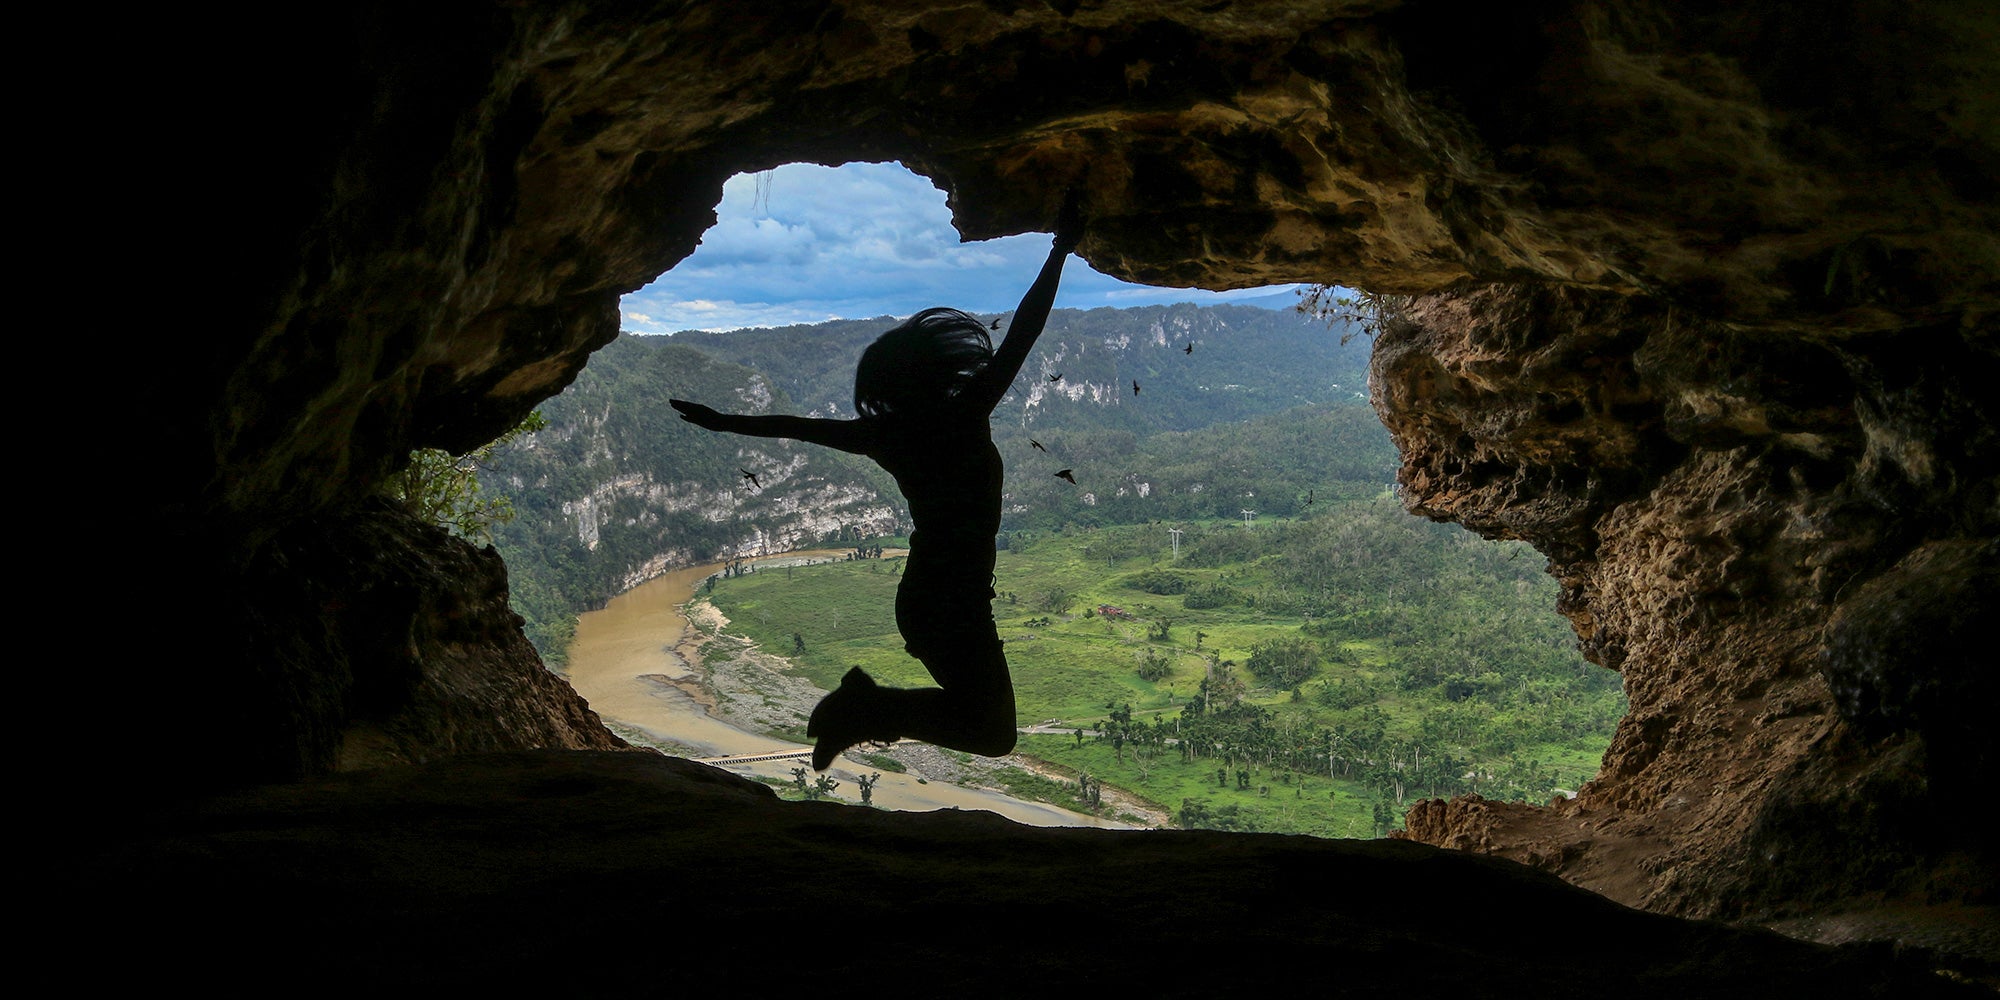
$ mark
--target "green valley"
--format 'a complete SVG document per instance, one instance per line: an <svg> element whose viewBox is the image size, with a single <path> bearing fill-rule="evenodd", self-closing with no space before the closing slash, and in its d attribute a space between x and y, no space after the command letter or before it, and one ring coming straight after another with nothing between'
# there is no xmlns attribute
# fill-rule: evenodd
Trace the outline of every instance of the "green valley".
<svg viewBox="0 0 2000 1000"><path fill-rule="evenodd" d="M1050 764L1063 783L1024 776L1016 792L1091 811L1090 784L1099 781L1156 803L1182 826L1372 837L1397 823L1411 798L1471 792L1502 799L1547 800L1593 775L1624 704L1616 675L1581 660L1566 622L1554 615L1555 586L1532 549L1412 518L1380 495L1319 503L1312 517L1251 522L1217 520L1010 532L999 560L994 610L1017 686L1019 722L1075 731L1025 736L1018 751ZM854 664L893 686L929 684L921 665L902 651L892 612L900 559L866 559L717 578L707 594L739 632L789 659L816 684L829 689ZM1178 559L1169 527L1181 529Z"/></svg>

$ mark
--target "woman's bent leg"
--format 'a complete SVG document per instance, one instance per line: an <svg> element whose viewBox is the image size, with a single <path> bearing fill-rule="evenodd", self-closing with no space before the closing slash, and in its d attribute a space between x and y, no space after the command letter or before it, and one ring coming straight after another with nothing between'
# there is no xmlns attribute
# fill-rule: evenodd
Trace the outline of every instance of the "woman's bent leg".
<svg viewBox="0 0 2000 1000"><path fill-rule="evenodd" d="M912 738L938 746L986 756L1003 756L1016 746L1015 697L1001 642L991 616L991 590L914 573L907 575L898 591L896 614L909 653L921 661L938 684L938 688L902 689L882 688L857 667L844 676L841 687L822 700L808 723L808 735L817 738L813 759L815 770L824 770L838 754L857 743Z"/></svg>
<svg viewBox="0 0 2000 1000"><path fill-rule="evenodd" d="M1014 698L1011 684L974 691L940 688L900 689L880 687L858 667L849 671L839 688L821 700L809 719L807 735L816 739L812 762L815 770L825 770L845 750L863 742L887 742L908 737L945 748L994 757L1011 752L1017 741Z"/></svg>
<svg viewBox="0 0 2000 1000"><path fill-rule="evenodd" d="M905 734L935 745L996 758L1012 751L1017 741L1015 692L997 633L965 649L930 653L920 657L940 688L906 693L925 696L898 714L909 723Z"/></svg>

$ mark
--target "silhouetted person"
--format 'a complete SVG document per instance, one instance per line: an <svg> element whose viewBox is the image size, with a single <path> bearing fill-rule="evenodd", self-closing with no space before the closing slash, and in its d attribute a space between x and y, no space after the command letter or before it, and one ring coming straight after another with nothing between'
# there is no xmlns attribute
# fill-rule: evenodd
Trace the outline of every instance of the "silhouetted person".
<svg viewBox="0 0 2000 1000"><path fill-rule="evenodd" d="M1082 233L1074 194L1065 199L1051 253L1017 308L1001 347L993 349L985 324L958 309L928 308L881 336L863 353L856 371L856 419L731 415L679 399L670 401L684 419L711 430L812 442L872 458L895 478L908 503L914 527L896 601L896 619L908 652L922 662L939 687L915 689L884 688L857 666L813 710L806 733L816 739L812 767L824 771L841 752L855 744L908 738L986 756L1006 755L1016 744L1014 691L990 605L1001 511L1002 461L991 439L989 415L1008 391L1044 326L1060 281L1062 266Z"/></svg>

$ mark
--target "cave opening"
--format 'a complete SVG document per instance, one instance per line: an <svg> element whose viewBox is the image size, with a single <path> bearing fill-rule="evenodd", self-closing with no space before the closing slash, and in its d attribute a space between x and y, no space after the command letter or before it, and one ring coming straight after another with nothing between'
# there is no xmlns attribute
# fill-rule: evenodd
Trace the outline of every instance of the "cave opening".
<svg viewBox="0 0 2000 1000"><path fill-rule="evenodd" d="M968 757L906 746L844 758L830 788L797 766L804 714L851 660L888 650L896 665L870 664L910 687L929 683L893 640L892 595L855 596L881 579L834 584L839 599L740 594L755 570L842 561L904 540L896 486L877 469L792 443L723 443L677 422L665 398L719 392L718 407L849 417L853 360L890 318L949 303L1001 324L1047 249L1043 233L961 244L943 191L899 164L851 163L837 169L800 163L731 178L696 253L621 302L622 333L565 393L543 405L553 424L496 459L522 517L496 530L519 610L543 655L628 742L722 765L800 797L863 800L893 809L986 808L1040 825L1173 825L1368 837L1394 830L1411 800L1469 792L1536 802L1571 795L1594 775L1625 704L1615 675L1581 659L1538 552L1407 514L1393 496L1394 451L1367 401L1367 339L1296 311L1301 285L1213 292L1121 282L1071 260L1047 335L993 425L1009 469L1038 468L1056 454L1098 472L1079 487L1010 474L995 611L1021 688L1060 690L1022 699L1025 767L1001 777ZM1062 552L1093 567L1089 586L1051 584L1035 555ZM1079 671L1074 656L1037 654L1086 633L1115 647L1096 669ZM1203 776L1159 795L1173 755L1179 770ZM1205 721L1203 750L1171 750Z"/></svg>

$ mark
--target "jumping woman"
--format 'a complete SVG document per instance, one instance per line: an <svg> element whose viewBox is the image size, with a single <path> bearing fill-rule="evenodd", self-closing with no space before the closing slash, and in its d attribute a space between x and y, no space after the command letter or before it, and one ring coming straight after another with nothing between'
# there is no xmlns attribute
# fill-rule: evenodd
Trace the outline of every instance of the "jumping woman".
<svg viewBox="0 0 2000 1000"><path fill-rule="evenodd" d="M884 688L857 666L813 710L806 733L815 739L813 769L824 771L841 752L857 744L908 738L984 756L1006 755L1016 744L1014 690L990 606L1001 510L1002 460L991 439L989 416L1010 388L1046 323L1067 257L1082 235L1075 194L1064 200L1050 255L1013 314L1006 336L996 352L982 321L953 308L928 308L882 335L865 350L856 369L854 420L724 414L697 403L671 400L684 419L709 430L805 441L869 457L893 475L909 506L913 527L896 603L896 620L908 652L923 663L938 687L912 689Z"/></svg>

